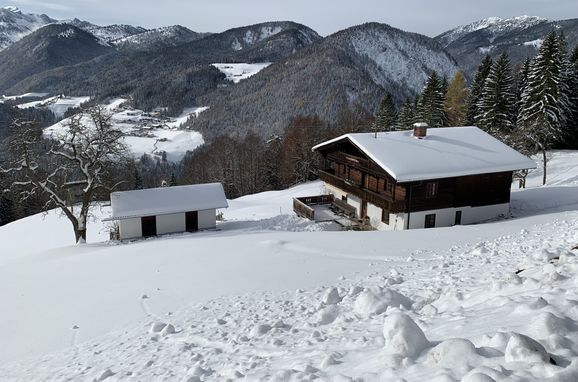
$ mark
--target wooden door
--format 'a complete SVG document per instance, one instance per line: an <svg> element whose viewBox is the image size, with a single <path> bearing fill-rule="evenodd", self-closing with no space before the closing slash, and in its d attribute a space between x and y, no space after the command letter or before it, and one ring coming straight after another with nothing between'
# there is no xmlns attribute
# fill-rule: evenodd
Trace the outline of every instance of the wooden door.
<svg viewBox="0 0 578 382"><path fill-rule="evenodd" d="M194 232L198 231L198 211L194 211L190 212L186 212L186 231L189 232Z"/></svg>
<svg viewBox="0 0 578 382"><path fill-rule="evenodd" d="M141 218L142 236L146 238L147 237L157 236L156 218L156 216L149 216Z"/></svg>
<svg viewBox="0 0 578 382"><path fill-rule="evenodd" d="M462 219L462 211L456 211L455 216L455 225L461 225Z"/></svg>

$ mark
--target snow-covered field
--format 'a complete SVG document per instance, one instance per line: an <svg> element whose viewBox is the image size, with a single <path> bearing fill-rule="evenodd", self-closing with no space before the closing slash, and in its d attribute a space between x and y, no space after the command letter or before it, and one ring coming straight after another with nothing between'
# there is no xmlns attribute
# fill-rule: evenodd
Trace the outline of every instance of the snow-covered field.
<svg viewBox="0 0 578 382"><path fill-rule="evenodd" d="M238 83L242 80L246 79L256 74L260 71L272 64L270 63L216 63L211 65L215 67L220 71L226 75L226 79L234 83Z"/></svg>
<svg viewBox="0 0 578 382"><path fill-rule="evenodd" d="M80 107L84 103L90 100L90 97L76 97L58 96L54 96L49 98L37 101L34 101L18 105L16 106L21 109L34 108L46 108L50 110L55 116L59 118L63 117L67 110L74 108ZM41 93L28 93L42 97Z"/></svg>
<svg viewBox="0 0 578 382"><path fill-rule="evenodd" d="M209 108L201 107L185 109L179 118L166 118L126 106L126 99L119 98L111 101L105 108L113 115L111 121L114 127L124 132L125 136L125 142L134 156L138 158L144 154L160 157L164 151L168 161L180 161L187 151L191 151L204 143L202 135L198 132L181 128L182 124L186 122L188 118L193 118ZM46 129L44 134L51 135L58 135L69 120L65 119Z"/></svg>
<svg viewBox="0 0 578 382"><path fill-rule="evenodd" d="M300 381L578 381L578 252L571 249L578 244L578 152L558 152L551 157L551 185L512 193L513 219L478 225L400 232L332 232L291 215L291 197L320 193L321 182L312 182L289 190L252 195L231 201L219 231L179 235L124 244L106 243L106 230L97 220L90 226L88 245L74 247L71 228L56 214L30 217L0 228L0 328L0 380L5 381L95 381L216 381L235 380ZM538 171L527 182L534 187L541 177ZM107 215L105 207L96 214Z"/></svg>

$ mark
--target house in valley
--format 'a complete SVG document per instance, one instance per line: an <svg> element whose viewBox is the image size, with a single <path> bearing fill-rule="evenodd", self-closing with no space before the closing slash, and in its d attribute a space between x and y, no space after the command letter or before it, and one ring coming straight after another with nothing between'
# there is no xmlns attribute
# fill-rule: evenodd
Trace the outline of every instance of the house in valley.
<svg viewBox="0 0 578 382"><path fill-rule="evenodd" d="M219 182L218 183L204 184L157 188L117 192L111 193L112 216L107 221L118 221L118 239L123 240L154 236L173 233L188 232L194 232L216 227L216 210L229 207L222 186Z"/></svg>
<svg viewBox="0 0 578 382"><path fill-rule="evenodd" d="M341 206L352 207L356 218L368 222L377 229L392 230L438 227L475 223L508 215L513 171L535 168L536 164L530 159L476 127L428 128L426 124L416 124L413 131L346 134L313 147L314 151L319 152L323 156L325 165L318 175L325 183L326 193Z"/></svg>

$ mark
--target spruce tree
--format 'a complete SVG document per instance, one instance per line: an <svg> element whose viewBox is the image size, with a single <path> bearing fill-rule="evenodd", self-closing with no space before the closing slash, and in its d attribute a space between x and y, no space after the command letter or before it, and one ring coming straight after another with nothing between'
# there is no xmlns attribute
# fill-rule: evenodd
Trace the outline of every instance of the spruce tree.
<svg viewBox="0 0 578 382"><path fill-rule="evenodd" d="M483 87L491 69L493 62L490 56L487 54L481 62L479 67L475 76L469 92L468 104L465 122L466 125L475 125L475 118L478 114L477 106L480 99Z"/></svg>
<svg viewBox="0 0 578 382"><path fill-rule="evenodd" d="M503 53L494 64L491 69L485 82L478 105L478 114L475 119L476 123L480 128L503 141L508 141L514 126L514 105L515 99L513 91L513 82L511 65L507 54Z"/></svg>
<svg viewBox="0 0 578 382"><path fill-rule="evenodd" d="M143 189L143 183L142 178L137 168L135 168L134 171L134 177L133 182L134 180L133 189L137 190L139 189Z"/></svg>
<svg viewBox="0 0 578 382"><path fill-rule="evenodd" d="M386 93L381 102L375 119L374 128L377 131L391 131L395 129L397 118L397 110L394 104L390 93Z"/></svg>
<svg viewBox="0 0 578 382"><path fill-rule="evenodd" d="M519 115L519 112L522 106L522 95L527 85L530 71L531 61L528 57L518 72L515 79L515 95L516 99L515 104L515 119L516 123Z"/></svg>
<svg viewBox="0 0 578 382"><path fill-rule="evenodd" d="M447 126L447 119L444 108L445 94L443 90L443 85L437 73L434 70L429 77L420 98L417 114L421 122L425 122L432 127L440 127Z"/></svg>
<svg viewBox="0 0 578 382"><path fill-rule="evenodd" d="M467 108L467 101L468 95L464 73L458 70L452 80L449 84L447 89L445 103L445 109L448 120L448 126L460 126L464 124Z"/></svg>
<svg viewBox="0 0 578 382"><path fill-rule="evenodd" d="M399 130L404 130L411 129L415 121L414 110L412 102L406 100L402 106L399 115L396 127Z"/></svg>
<svg viewBox="0 0 578 382"><path fill-rule="evenodd" d="M578 46L576 46L569 58L570 64L569 97L570 104L573 108L568 123L568 142L567 147L573 149L578 149Z"/></svg>
<svg viewBox="0 0 578 382"><path fill-rule="evenodd" d="M518 122L518 128L523 136L528 140L528 144L537 147L542 154L543 160L543 185L547 179L547 150L564 135L565 120L569 116L570 106L568 80L564 64L564 54L561 50L560 41L556 33L552 32L545 39L538 53L532 62L527 86L522 96L522 106Z"/></svg>

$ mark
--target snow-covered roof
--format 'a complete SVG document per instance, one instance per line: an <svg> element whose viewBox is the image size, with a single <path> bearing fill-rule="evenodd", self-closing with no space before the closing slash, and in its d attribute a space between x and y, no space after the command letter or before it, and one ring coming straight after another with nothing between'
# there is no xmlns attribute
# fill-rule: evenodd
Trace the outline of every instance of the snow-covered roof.
<svg viewBox="0 0 578 382"><path fill-rule="evenodd" d="M360 133L346 134L313 147L316 150L342 140L349 140L370 158L391 175L399 182L405 182L489 173L512 171L524 169L536 168L535 162L476 127L450 127L448 128L428 128L426 137L422 139L415 138L412 131L380 132L375 139L375 133Z"/></svg>
<svg viewBox="0 0 578 382"><path fill-rule="evenodd" d="M222 185L218 183L179 186L116 192L111 194L112 217L107 220L120 220L148 216L152 216L220 208L227 208L228 204L226 198Z"/></svg>

